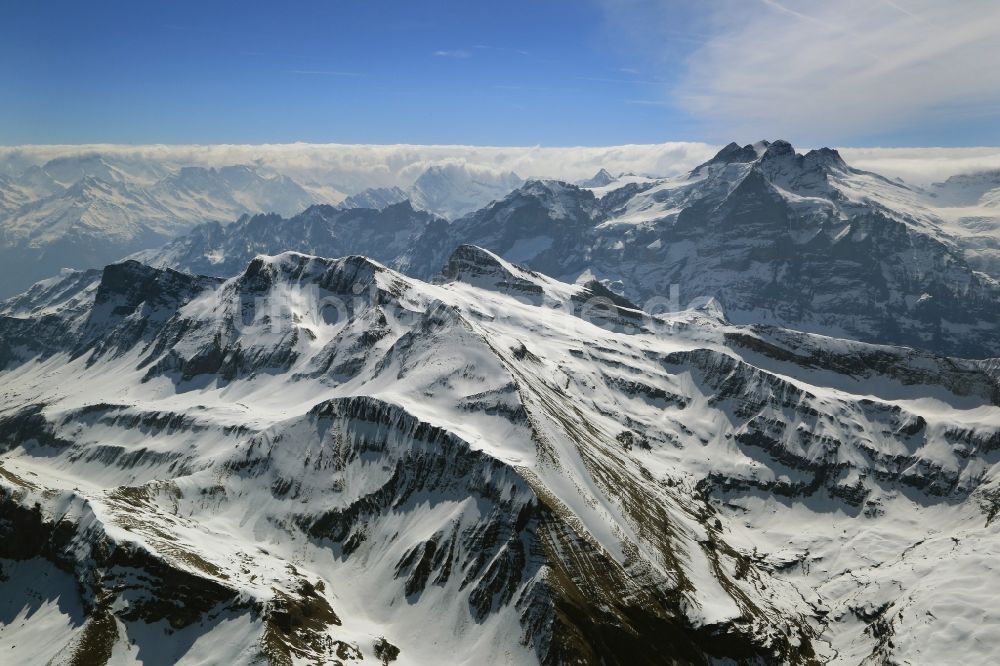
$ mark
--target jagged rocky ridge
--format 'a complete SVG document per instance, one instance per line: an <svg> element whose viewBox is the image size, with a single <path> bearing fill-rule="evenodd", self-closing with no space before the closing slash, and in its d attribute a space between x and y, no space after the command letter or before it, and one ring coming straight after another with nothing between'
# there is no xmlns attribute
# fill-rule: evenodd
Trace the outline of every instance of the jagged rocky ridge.
<svg viewBox="0 0 1000 666"><path fill-rule="evenodd" d="M500 200L451 223L391 205L362 227L352 221L357 214L309 211L292 218L258 218L225 227L203 228L161 250L140 255L144 261L192 272L227 276L258 253L293 249L329 257L352 252L367 254L414 277L431 280L456 245L470 244L490 249L508 260L568 282L599 281L634 302L663 310L714 297L734 323L769 324L869 342L912 346L954 356L983 358L1000 355L1000 283L971 265L988 266L982 239L954 238L939 219L919 204L920 194L902 184L847 166L835 150L821 149L798 155L786 141L742 146L732 144L686 176L658 181L641 180L595 191L554 181L531 181ZM260 227L259 240L242 246L248 227ZM312 233L317 213L325 218L323 233Z"/></svg>
<svg viewBox="0 0 1000 666"><path fill-rule="evenodd" d="M993 631L1000 621L989 593L996 581L1000 380L995 362L976 362L765 327L732 326L715 305L654 318L602 287L563 284L474 246L455 250L432 286L358 255L334 260L293 253L253 258L234 278L208 278L127 262L46 282L0 308L0 523L7 621L0 631L0 650L14 659L82 663L273 663L438 662L441 654L467 664L944 663L960 652L982 662L996 657L991 641L959 641L956 636Z"/></svg>
<svg viewBox="0 0 1000 666"><path fill-rule="evenodd" d="M137 253L134 258L147 264L181 269L187 272L228 277L242 270L256 255L288 250L324 256L364 255L389 264L410 250L422 234L447 227L446 220L413 208L408 200L380 208L343 208L324 205L313 206L296 216L285 218L276 214L245 216L230 224L211 223L198 226L190 233L170 243L161 249Z"/></svg>

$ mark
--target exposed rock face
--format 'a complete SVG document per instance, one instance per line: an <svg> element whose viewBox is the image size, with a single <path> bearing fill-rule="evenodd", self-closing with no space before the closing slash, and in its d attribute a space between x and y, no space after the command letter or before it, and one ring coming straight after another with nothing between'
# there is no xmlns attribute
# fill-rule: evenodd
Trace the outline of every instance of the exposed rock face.
<svg viewBox="0 0 1000 666"><path fill-rule="evenodd" d="M193 273L229 277L241 271L257 254L274 254L284 251L294 251L321 256L334 257L356 254L368 256L385 263L396 263L408 251L419 236L447 226L447 221L425 212L415 210L407 200L381 209L360 208L344 209L324 205L311 207L298 215L287 219L275 214L246 216L229 225L211 223L198 226L189 234L170 243L160 250L138 253L135 258L153 265L177 268Z"/></svg>
<svg viewBox="0 0 1000 666"><path fill-rule="evenodd" d="M4 572L39 571L54 581L24 626L49 627L49 647L25 643L21 629L0 629L0 647L20 662L65 653L80 663L109 663L122 652L181 663L433 663L444 652L467 664L858 663L882 660L941 662L955 646L954 631L1000 621L989 593L997 579L997 452L1000 448L1000 376L994 361L967 361L764 326L735 326L714 305L655 318L598 284L570 285L517 266L484 248L463 245L446 258L435 285L409 278L365 256L328 259L295 253L255 257L226 281L126 261L96 273L67 273L0 307L0 563ZM565 225L601 204L582 196ZM28 598L9 574L3 598ZM959 598L969 614L939 621ZM794 160L782 145L752 149Z"/></svg>

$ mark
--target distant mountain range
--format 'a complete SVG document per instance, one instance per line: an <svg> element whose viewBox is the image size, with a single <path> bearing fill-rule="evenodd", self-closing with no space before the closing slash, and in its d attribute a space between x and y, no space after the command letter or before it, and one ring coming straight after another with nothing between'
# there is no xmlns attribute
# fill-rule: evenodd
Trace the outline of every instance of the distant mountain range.
<svg viewBox="0 0 1000 666"><path fill-rule="evenodd" d="M173 268L200 275L229 276L238 272L259 254L271 254L278 245L288 250L334 257L361 254L389 264L408 254L427 232L437 228L441 234L448 226L448 222L427 212L414 209L408 200L380 208L343 208L325 205L312 206L298 215L286 218L276 214L245 216L230 224L210 223L199 225L186 234L159 248L133 254L132 258L152 266Z"/></svg>
<svg viewBox="0 0 1000 666"><path fill-rule="evenodd" d="M54 159L12 175L0 176L0 296L10 296L63 268L100 267L133 252L158 246L200 223L232 220L246 213L274 213L290 215L317 203L335 203L342 208L380 208L409 199L417 207L448 218L458 216L501 198L523 181L511 173L495 173L454 165L430 165L405 191L397 187L371 187L345 198L335 186L303 185L284 175L248 164L218 167L184 166L174 170L158 165L156 160L122 163L98 154Z"/></svg>
<svg viewBox="0 0 1000 666"><path fill-rule="evenodd" d="M197 224L209 220L230 220L246 212L277 210L288 213L299 210L316 201L312 195L286 176L267 176L248 166L213 168L187 167L146 184L97 156L74 160L60 159L29 169L17 177L0 177L0 262L3 266L0 294L9 296L64 267L75 268L99 267L134 251L159 245Z"/></svg>

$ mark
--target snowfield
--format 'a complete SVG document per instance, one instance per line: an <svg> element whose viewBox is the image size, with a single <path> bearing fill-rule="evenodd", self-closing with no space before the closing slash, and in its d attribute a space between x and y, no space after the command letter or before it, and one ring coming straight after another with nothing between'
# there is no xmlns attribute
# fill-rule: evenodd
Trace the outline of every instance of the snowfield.
<svg viewBox="0 0 1000 666"><path fill-rule="evenodd" d="M996 516L1000 507L1000 375L996 361L970 361L769 326L731 324L719 304L653 316L596 283L568 284L516 265L481 247L463 245L450 254L434 281L420 281L359 255L330 259L291 252L254 257L233 277L203 277L129 261L86 273L67 272L0 306L0 654L18 664L352 664L733 664L991 663L1000 659L1000 615L992 595L1000 581Z"/></svg>

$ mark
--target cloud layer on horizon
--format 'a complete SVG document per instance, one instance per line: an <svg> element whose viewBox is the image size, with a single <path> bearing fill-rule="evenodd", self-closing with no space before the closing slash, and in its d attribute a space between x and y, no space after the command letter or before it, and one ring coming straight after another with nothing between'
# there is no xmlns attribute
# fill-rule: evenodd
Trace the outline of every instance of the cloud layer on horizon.
<svg viewBox="0 0 1000 666"><path fill-rule="evenodd" d="M304 144L224 145L117 145L109 144L0 147L0 171L16 172L55 158L101 155L115 156L117 162L146 166L152 163L168 168L191 165L214 167L236 164L256 164L291 176L302 182L334 183L348 194L370 186L409 185L427 168L436 165L461 165L473 171L495 174L514 172L524 178L556 178L573 181L591 176L602 167L614 173L631 172L656 176L670 176L683 173L712 157L720 146L693 142L671 142L658 144L599 147L518 147ZM856 148L839 148L843 156L852 166L923 185L957 174L1000 168L1000 147L948 148ZM142 169L137 174L149 173L151 178L157 177L155 170ZM810 146L796 146L801 153Z"/></svg>
<svg viewBox="0 0 1000 666"><path fill-rule="evenodd" d="M221 166L236 164L255 164L268 167L304 182L319 181L335 183L348 194L370 186L409 185L428 167L435 165L462 165L471 169L499 174L513 171L523 178L556 178L572 181L590 177L603 167L614 173L629 172L660 176L675 175L689 170L714 155L718 147L706 143L671 142L658 144L599 147L517 147L406 145L279 144L247 145L69 145L0 147L0 174L6 164L11 172L63 156L113 155L117 161L153 161L168 167L188 165Z"/></svg>
<svg viewBox="0 0 1000 666"><path fill-rule="evenodd" d="M898 177L913 184L924 185L942 181L953 175L995 170L1000 170L1000 147L940 148L924 148L839 148L841 155L851 166L894 178Z"/></svg>

